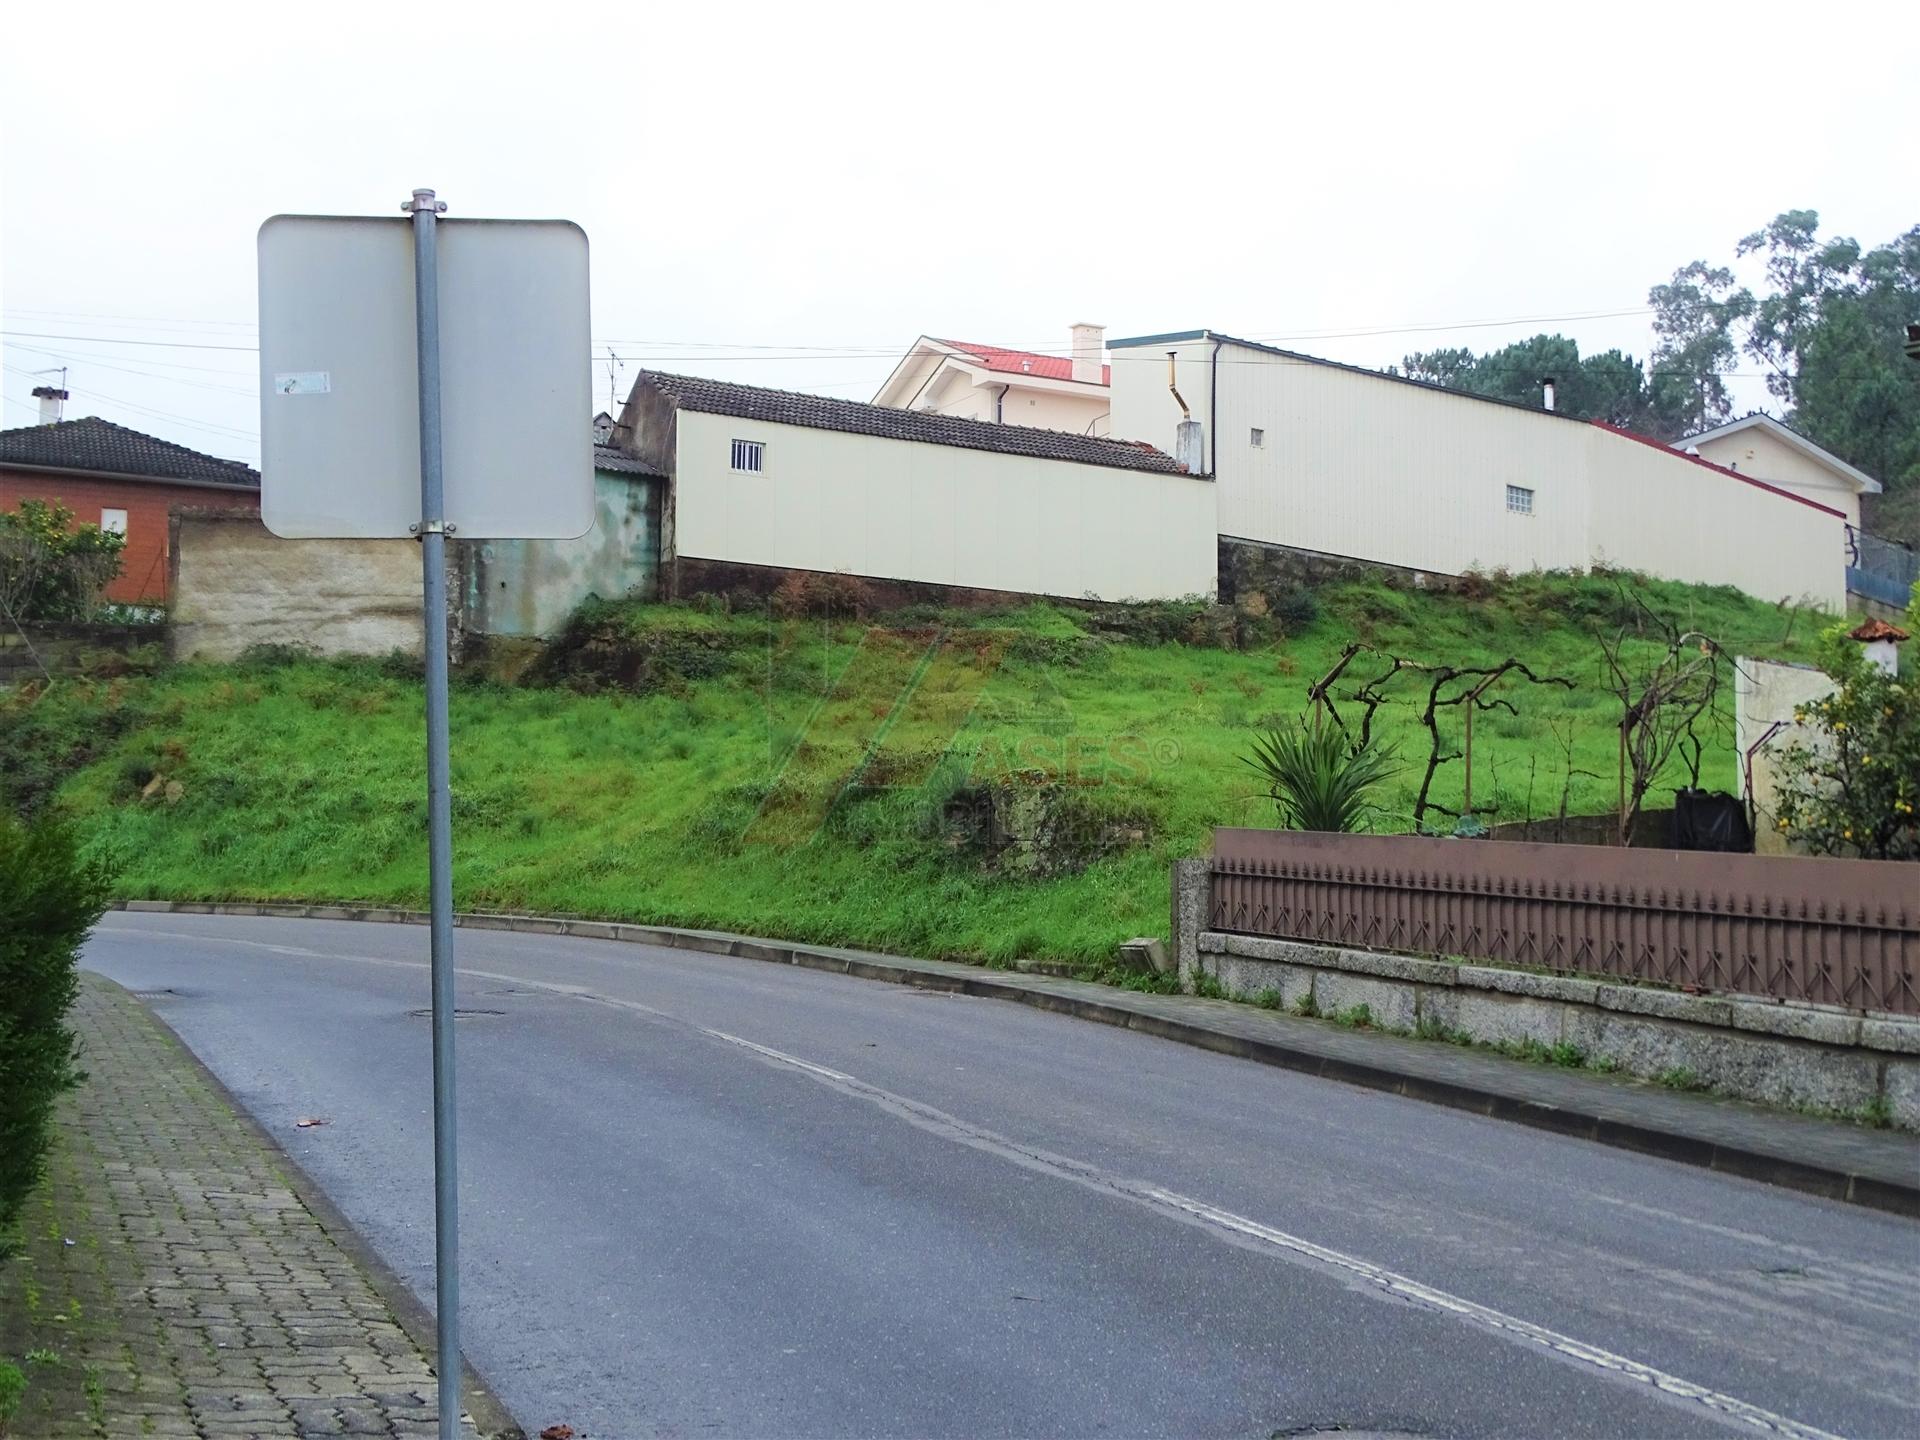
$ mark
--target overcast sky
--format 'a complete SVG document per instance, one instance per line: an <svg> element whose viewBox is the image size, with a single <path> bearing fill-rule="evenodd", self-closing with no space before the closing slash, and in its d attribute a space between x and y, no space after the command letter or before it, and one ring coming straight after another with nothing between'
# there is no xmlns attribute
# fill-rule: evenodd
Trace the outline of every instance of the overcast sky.
<svg viewBox="0 0 1920 1440"><path fill-rule="evenodd" d="M593 337L633 367L643 364L867 399L918 333L1061 351L1072 320L1106 323L1110 337L1206 326L1373 366L1443 343L1482 348L1545 329L1646 355L1646 289L1691 258L1730 259L1734 241L1785 208L1818 208L1828 229L1880 243L1917 220L1912 60L1920 51L1920 4L1864 3L1822 29L1802 4L1421 6L1242 4L782 5L354 4L17 6L9 18L0 101L0 294L6 426L32 423L34 371L68 365L69 417L94 413L220 455L257 460L254 233L276 211L393 214L414 185L435 185L456 216L565 216L583 224L593 243ZM1765 400L1757 378L1738 388L1744 404Z"/></svg>

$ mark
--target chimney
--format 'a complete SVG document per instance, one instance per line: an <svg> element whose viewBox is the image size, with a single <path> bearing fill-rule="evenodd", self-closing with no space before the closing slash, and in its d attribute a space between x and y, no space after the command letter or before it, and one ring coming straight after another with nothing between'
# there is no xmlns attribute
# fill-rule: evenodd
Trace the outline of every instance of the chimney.
<svg viewBox="0 0 1920 1440"><path fill-rule="evenodd" d="M1074 381L1098 385L1104 383L1103 351L1104 347L1104 325L1076 323L1070 327L1071 341L1071 377Z"/></svg>
<svg viewBox="0 0 1920 1440"><path fill-rule="evenodd" d="M1543 407L1546 412L1554 412L1556 407L1556 379L1550 376L1542 378Z"/></svg>
<svg viewBox="0 0 1920 1440"><path fill-rule="evenodd" d="M40 386L34 388L31 393L39 402L39 410L38 423L43 425L59 423L62 417L62 405L69 397L69 392L65 389L52 386Z"/></svg>
<svg viewBox="0 0 1920 1440"><path fill-rule="evenodd" d="M1898 673L1897 647L1910 638L1908 632L1877 617L1870 619L1849 633L1849 638L1862 645L1866 661L1890 677Z"/></svg>

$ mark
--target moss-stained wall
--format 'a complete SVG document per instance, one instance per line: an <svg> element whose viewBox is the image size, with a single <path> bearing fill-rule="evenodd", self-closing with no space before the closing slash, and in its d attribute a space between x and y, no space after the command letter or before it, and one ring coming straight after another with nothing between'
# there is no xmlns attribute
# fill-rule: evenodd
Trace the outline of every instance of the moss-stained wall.
<svg viewBox="0 0 1920 1440"><path fill-rule="evenodd" d="M517 637L547 636L557 631L573 609L589 596L654 598L659 570L659 479L598 470L595 476L595 523L586 535L574 540L492 540L470 545L465 600L467 628L482 634Z"/></svg>

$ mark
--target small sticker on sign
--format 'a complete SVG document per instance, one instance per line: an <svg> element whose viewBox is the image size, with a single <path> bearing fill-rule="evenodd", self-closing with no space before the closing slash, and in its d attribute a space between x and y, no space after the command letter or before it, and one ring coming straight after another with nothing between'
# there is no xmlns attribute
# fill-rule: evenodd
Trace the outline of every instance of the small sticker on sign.
<svg viewBox="0 0 1920 1440"><path fill-rule="evenodd" d="M326 394L330 392L330 372L316 371L312 372L294 372L275 374L274 389L280 395Z"/></svg>

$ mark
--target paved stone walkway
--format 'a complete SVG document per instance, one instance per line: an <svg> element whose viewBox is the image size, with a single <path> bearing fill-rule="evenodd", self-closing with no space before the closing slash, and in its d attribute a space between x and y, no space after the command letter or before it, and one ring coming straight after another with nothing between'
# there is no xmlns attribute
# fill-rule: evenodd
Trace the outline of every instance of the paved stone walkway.
<svg viewBox="0 0 1920 1440"><path fill-rule="evenodd" d="M25 1222L28 1253L0 1267L0 1355L21 1363L30 1381L13 1437L431 1436L436 1433L436 1386L430 1363L361 1266L291 1188L280 1156L236 1113L195 1062L132 995L98 976L87 976L73 1017L89 1079L60 1104L59 1141L47 1180L31 1200Z"/></svg>

